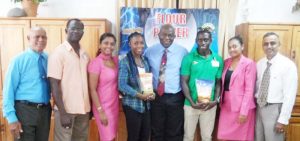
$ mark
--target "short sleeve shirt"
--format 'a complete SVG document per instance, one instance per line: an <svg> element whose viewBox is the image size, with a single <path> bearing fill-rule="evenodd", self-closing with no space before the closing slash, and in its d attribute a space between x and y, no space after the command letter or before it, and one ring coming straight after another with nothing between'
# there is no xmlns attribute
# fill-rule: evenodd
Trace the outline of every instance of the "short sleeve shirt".
<svg viewBox="0 0 300 141"><path fill-rule="evenodd" d="M197 100L197 94L196 85L195 83L196 79L209 80L211 80L215 82L216 79L221 79L222 75L223 65L224 67L223 59L217 54L213 53L209 56L206 58L198 53L198 51L192 51L186 56L184 58L182 62L181 71L181 75L190 77L189 82L189 87L191 95L191 97L195 103ZM212 92L211 100L214 100L214 93L215 87L213 87ZM185 103L185 105L191 105L189 101L186 98Z"/></svg>
<svg viewBox="0 0 300 141"><path fill-rule="evenodd" d="M66 41L58 46L54 51L49 57L48 66L48 76L56 79L61 80L62 97L66 112L72 114L85 114L90 111L91 107L90 106L90 101L88 91L87 72L87 68L89 61L89 56L81 47L79 52L80 56L77 55L70 44Z"/></svg>

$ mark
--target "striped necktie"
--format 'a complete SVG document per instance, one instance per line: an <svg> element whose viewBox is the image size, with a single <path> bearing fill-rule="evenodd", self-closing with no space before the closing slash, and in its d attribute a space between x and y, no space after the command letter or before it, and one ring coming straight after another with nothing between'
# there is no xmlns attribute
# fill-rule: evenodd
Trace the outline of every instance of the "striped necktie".
<svg viewBox="0 0 300 141"><path fill-rule="evenodd" d="M267 66L263 74L262 80L261 82L260 89L257 101L258 105L261 107L265 106L267 103L268 90L270 81L270 71L271 63L267 62Z"/></svg>

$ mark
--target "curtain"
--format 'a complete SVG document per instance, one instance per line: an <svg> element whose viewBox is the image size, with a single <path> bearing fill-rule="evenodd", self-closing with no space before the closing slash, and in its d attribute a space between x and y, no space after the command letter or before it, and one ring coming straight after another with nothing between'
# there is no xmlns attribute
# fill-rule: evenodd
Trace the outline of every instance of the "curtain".
<svg viewBox="0 0 300 141"><path fill-rule="evenodd" d="M150 8L176 8L176 0L119 0L119 7L133 7Z"/></svg>
<svg viewBox="0 0 300 141"><path fill-rule="evenodd" d="M219 54L223 56L225 58L227 58L228 54L227 47L227 41L232 37L235 35L235 21L237 14L236 15L238 8L239 0L178 0L179 2L179 8L184 9L202 8L203 9L216 8L220 10L219 21L218 41L219 47ZM117 17L120 17L120 8L123 7L131 7L152 8L176 8L176 0L119 0L119 5L117 11ZM120 19L117 19L116 30L119 35L120 32Z"/></svg>
<svg viewBox="0 0 300 141"><path fill-rule="evenodd" d="M217 8L218 2L218 0L179 0L179 8L187 9L192 8L202 8L206 9L211 8Z"/></svg>

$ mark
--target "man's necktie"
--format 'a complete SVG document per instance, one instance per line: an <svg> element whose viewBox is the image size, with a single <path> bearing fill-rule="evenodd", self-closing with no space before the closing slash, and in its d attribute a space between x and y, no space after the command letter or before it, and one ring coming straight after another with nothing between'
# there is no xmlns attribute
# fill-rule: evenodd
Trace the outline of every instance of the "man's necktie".
<svg viewBox="0 0 300 141"><path fill-rule="evenodd" d="M49 93L50 91L50 87L49 87L50 85L48 80L47 77L45 66L44 67L43 62L45 58L41 55L40 54L38 61L38 70L39 68L40 77L42 81L42 87L44 92ZM47 96L48 98L48 95Z"/></svg>
<svg viewBox="0 0 300 141"><path fill-rule="evenodd" d="M267 62L267 66L263 74L262 80L261 82L260 89L257 101L258 105L261 107L265 106L267 103L268 90L270 81L270 69L271 63Z"/></svg>
<svg viewBox="0 0 300 141"><path fill-rule="evenodd" d="M164 94L165 90L165 74L167 59L167 49L165 49L161 59L161 61L159 73L159 80L157 90L159 96L162 96Z"/></svg>
<svg viewBox="0 0 300 141"><path fill-rule="evenodd" d="M40 75L42 79L46 79L46 74L45 69L43 63L43 59L45 58L41 55L40 54L38 61L38 67Z"/></svg>

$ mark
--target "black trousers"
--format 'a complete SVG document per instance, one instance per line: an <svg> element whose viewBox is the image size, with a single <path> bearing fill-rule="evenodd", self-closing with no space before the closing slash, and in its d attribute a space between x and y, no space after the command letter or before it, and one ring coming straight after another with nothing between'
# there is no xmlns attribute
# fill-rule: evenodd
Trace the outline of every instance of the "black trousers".
<svg viewBox="0 0 300 141"><path fill-rule="evenodd" d="M127 106L123 106L124 113L125 113L128 136L128 137L127 141L149 141L150 137L151 126L150 119L150 112L151 111L147 110L143 113L140 113L132 109L131 107Z"/></svg>
<svg viewBox="0 0 300 141"><path fill-rule="evenodd" d="M17 141L48 141L49 135L51 117L51 113L52 109L50 103L48 106L42 107L38 107L21 103L15 103L16 114L18 119L21 124L23 131L20 135L20 139L14 139Z"/></svg>
<svg viewBox="0 0 300 141"><path fill-rule="evenodd" d="M158 96L157 93L155 100L151 102L151 138L152 141L182 141L184 132L183 130L184 120L184 112L183 108L184 100L184 96L182 92L180 92L176 94L170 94L166 93L162 96Z"/></svg>

